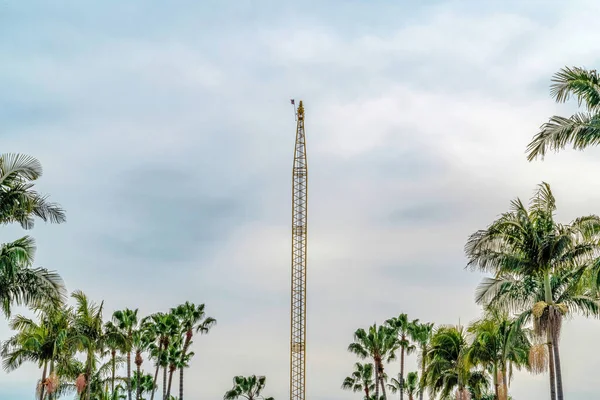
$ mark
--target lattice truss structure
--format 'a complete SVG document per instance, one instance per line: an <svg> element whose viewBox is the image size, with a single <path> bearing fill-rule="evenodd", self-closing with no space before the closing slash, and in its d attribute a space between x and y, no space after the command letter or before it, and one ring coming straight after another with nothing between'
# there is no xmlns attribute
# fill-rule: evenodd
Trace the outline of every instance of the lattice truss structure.
<svg viewBox="0 0 600 400"><path fill-rule="evenodd" d="M297 112L297 124L293 171L293 188L292 249L291 313L290 400L305 400L305 392L306 384L305 380L306 358L305 348L306 342L306 267L307 245L307 166L304 124L304 106L300 100Z"/></svg>

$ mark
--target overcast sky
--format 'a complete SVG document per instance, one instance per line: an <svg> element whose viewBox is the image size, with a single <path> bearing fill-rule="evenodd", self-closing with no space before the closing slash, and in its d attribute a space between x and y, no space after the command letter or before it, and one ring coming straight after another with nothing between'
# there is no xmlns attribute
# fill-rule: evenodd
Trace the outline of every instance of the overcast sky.
<svg viewBox="0 0 600 400"><path fill-rule="evenodd" d="M67 208L68 222L63 225L38 225L32 233L38 241L37 264L61 271L69 290L82 289L95 301L105 300L107 318L115 309L139 307L141 314L164 311L186 300L202 304L219 323L209 335L194 340L195 355L187 382L188 399L219 399L231 386L233 375L266 374L268 394L279 400L288 397L291 177L295 124L290 98L305 100L309 173L308 348L307 397L314 400L360 398L339 388L344 377L351 373L356 358L345 351L355 329L406 312L411 317L443 324L473 321L481 313L472 298L481 275L464 270L463 244L470 233L487 225L518 196L526 200L542 180L549 182L557 198L560 221L600 211L599 150L553 154L543 162L526 162L525 145L551 114L570 114L576 105L554 105L548 91L551 75L566 64L597 68L600 48L597 1L301 1L264 0L140 1L12 1L0 5L0 152L23 152L39 158L45 169L37 187ZM571 400L597 399L599 321L573 320L564 328L561 353L566 396ZM0 399L31 399L38 373L33 365L7 375L0 371ZM511 391L518 400L548 397L548 378L517 373ZM4 227L1 239L8 242L24 232ZM0 339L10 336L4 323L0 325ZM416 357L409 357L408 370L416 369ZM387 371L397 374L396 362Z"/></svg>

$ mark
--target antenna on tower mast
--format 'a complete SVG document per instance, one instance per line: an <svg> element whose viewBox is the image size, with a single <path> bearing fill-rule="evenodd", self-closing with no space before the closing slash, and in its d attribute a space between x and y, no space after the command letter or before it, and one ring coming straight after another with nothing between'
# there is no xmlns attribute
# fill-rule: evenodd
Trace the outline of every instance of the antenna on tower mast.
<svg viewBox="0 0 600 400"><path fill-rule="evenodd" d="M297 117L298 117L296 108L295 103L295 99L290 99L290 103L293 105L294 111L295 119L297 122Z"/></svg>

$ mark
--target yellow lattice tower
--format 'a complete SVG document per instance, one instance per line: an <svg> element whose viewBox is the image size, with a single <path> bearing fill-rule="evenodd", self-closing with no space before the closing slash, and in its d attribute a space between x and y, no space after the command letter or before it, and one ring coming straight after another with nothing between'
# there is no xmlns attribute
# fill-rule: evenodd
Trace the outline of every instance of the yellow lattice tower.
<svg viewBox="0 0 600 400"><path fill-rule="evenodd" d="M292 197L293 201L292 214L292 261L291 304L290 392L290 400L305 400L305 393L306 383L305 379L306 361L306 267L307 245L307 171L306 148L304 125L304 111L303 102L299 101L297 113L297 123L293 171L293 184Z"/></svg>

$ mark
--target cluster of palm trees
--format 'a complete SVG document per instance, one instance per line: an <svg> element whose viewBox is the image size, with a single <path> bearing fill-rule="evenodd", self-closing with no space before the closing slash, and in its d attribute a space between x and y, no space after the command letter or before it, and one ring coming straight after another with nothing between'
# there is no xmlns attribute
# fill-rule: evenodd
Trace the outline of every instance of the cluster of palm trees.
<svg viewBox="0 0 600 400"><path fill-rule="evenodd" d="M2 344L1 352L4 370L12 371L26 362L34 362L41 370L41 377L37 386L37 398L51 400L75 393L83 400L154 399L162 382L162 399L172 399L174 372L179 372L179 399L183 399L184 389L184 372L194 354L190 349L194 335L207 333L216 322L213 318L205 316L204 304L196 305L187 302L171 309L168 313L156 313L144 318L138 317L138 310L125 309L114 312L110 321L103 321L103 304L94 304L82 291L74 291L72 295L75 306L37 305L34 309L37 318L33 319L18 315L12 318L9 325L17 333ZM145 359L152 362L153 373L147 373L142 369ZM126 372L122 375L117 375L124 367ZM132 364L136 365L132 374Z"/></svg>
<svg viewBox="0 0 600 400"><path fill-rule="evenodd" d="M217 321L206 315L204 304L197 305L187 302L171 309L166 313L156 313L144 318L138 317L138 310L127 309L115 312L109 322L103 320L103 303L95 304L82 291L74 291L70 296L74 305L68 305L65 284L56 272L33 266L36 242L29 235L0 246L0 306L5 317L10 318L10 326L16 333L0 345L4 370L11 371L26 363L34 363L41 369L41 378L37 384L37 398L51 400L76 392L82 400L147 399L154 399L162 380L162 399L173 399L173 376L179 371L179 400L183 400L184 388L184 372L194 354L190 349L195 335L208 333ZM19 154L2 154L0 158L0 224L18 223L25 229L33 229L35 218L54 223L63 223L66 219L64 211L58 204L49 202L47 196L34 191L34 183L42 174L42 166L36 158ZM34 313L33 318L20 315L12 316L13 306L26 306ZM141 369L145 359L153 362L154 374L146 373ZM121 375L122 366L126 368L126 373ZM132 362L136 368L132 374ZM162 369L162 379L158 375Z"/></svg>
<svg viewBox="0 0 600 400"><path fill-rule="evenodd" d="M565 318L576 314L588 317L600 315L600 219L596 214L580 217L566 225L555 220L556 202L549 185L543 182L537 188L527 206L518 198L511 202L510 209L487 227L472 234L465 245L467 268L488 273L476 290L476 302L483 307L483 317L468 326L438 326L411 321L403 314L387 321L383 325L357 330L348 350L363 359L368 358L372 363L356 363L354 373L345 379L341 388L363 393L365 399L387 399L386 389L400 393L400 400L406 392L410 400L417 394L421 400L424 393L443 399L507 399L513 369L524 368L533 373L548 373L551 400L564 400L564 394L560 348L560 331ZM527 158L531 161L546 154L548 150L559 150L570 144L577 150L600 143L600 76L597 72L574 67L561 69L552 79L551 93L557 102L563 102L574 96L585 110L569 117L552 116L527 147ZM404 378L404 358L419 348L420 373L412 372ZM400 375L389 382L383 364L400 357Z"/></svg>
<svg viewBox="0 0 600 400"><path fill-rule="evenodd" d="M421 323L417 320L409 321L405 313L388 320L382 325L373 324L368 330L358 329L354 335L354 342L349 345L348 350L363 359L371 359L368 363L356 363L354 372L343 381L342 389L363 393L366 400L387 399L387 390L399 394L401 400L406 393L409 400L422 399L427 391L431 397L438 396L442 399L477 399L481 400L508 399L508 386L513 369L530 368L529 355L535 348L530 343L531 332L523 327L522 319L510 318L505 314L491 309L483 317L465 328L461 326L435 326L431 323ZM416 352L420 371L409 372L405 378L404 369L405 356ZM384 369L384 364L400 358L400 372L397 378L389 379Z"/></svg>

